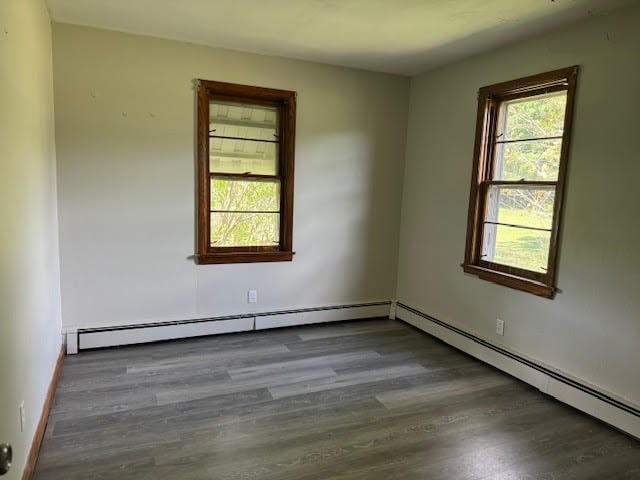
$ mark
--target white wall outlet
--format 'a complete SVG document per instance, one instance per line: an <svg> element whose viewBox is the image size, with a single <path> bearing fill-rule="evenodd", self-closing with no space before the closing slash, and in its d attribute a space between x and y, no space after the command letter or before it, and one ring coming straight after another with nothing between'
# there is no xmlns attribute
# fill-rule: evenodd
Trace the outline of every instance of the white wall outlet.
<svg viewBox="0 0 640 480"><path fill-rule="evenodd" d="M496 333L501 336L505 335L504 334L504 328L505 324L504 320L498 318L497 320L496 318Z"/></svg>
<svg viewBox="0 0 640 480"><path fill-rule="evenodd" d="M248 303L257 303L258 299L258 295L257 290L249 290L248 293Z"/></svg>
<svg viewBox="0 0 640 480"><path fill-rule="evenodd" d="M19 413L20 417L20 426L21 432L24 432L25 428L26 420L26 414L24 402L23 400L20 405Z"/></svg>

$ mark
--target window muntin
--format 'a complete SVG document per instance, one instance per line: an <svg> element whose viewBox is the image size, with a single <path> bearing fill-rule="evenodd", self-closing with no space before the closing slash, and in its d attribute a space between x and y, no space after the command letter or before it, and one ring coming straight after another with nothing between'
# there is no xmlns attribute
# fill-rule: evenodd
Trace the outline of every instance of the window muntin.
<svg viewBox="0 0 640 480"><path fill-rule="evenodd" d="M558 230L568 150L577 67L482 88L480 92L476 146L464 270L487 279L549 297L554 294Z"/></svg>
<svg viewBox="0 0 640 480"><path fill-rule="evenodd" d="M199 185L198 194L198 263L219 263L292 260L293 161L295 126L295 92L268 89L200 80L199 86L198 121Z"/></svg>

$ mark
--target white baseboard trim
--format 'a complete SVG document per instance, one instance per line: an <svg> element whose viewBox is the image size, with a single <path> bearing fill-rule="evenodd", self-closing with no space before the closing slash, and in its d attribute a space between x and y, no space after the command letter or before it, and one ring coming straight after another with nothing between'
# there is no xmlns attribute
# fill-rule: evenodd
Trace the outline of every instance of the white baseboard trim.
<svg viewBox="0 0 640 480"><path fill-rule="evenodd" d="M640 439L640 409L616 399L613 394L596 390L586 382L574 379L568 375L538 363L521 355L492 344L488 341L440 320L398 301L396 305L396 314L397 318L492 366L497 368L535 387L560 401L603 421L608 424L635 437Z"/></svg>
<svg viewBox="0 0 640 480"><path fill-rule="evenodd" d="M153 323L82 329L68 328L66 332L67 340L67 354L76 354L79 350L145 343L167 340L228 333L249 331L309 324L389 316L391 301L379 301L365 303L306 308L279 311L251 313L219 317Z"/></svg>
<svg viewBox="0 0 640 480"><path fill-rule="evenodd" d="M227 320L216 320L193 323L144 326L131 328L120 328L108 330L89 331L83 330L78 330L78 346L79 350L153 342L167 340L200 336L239 332L253 330L254 318L238 318Z"/></svg>
<svg viewBox="0 0 640 480"><path fill-rule="evenodd" d="M65 347L66 345L66 355L73 355L78 353L78 334L77 329L70 329L66 331Z"/></svg>
<svg viewBox="0 0 640 480"><path fill-rule="evenodd" d="M289 313L272 314L257 316L256 321L255 329L258 330L291 326L331 322L349 320L353 320L369 318L385 317L389 317L390 302L383 302L379 304L352 305L345 308L324 308L320 310L307 310Z"/></svg>

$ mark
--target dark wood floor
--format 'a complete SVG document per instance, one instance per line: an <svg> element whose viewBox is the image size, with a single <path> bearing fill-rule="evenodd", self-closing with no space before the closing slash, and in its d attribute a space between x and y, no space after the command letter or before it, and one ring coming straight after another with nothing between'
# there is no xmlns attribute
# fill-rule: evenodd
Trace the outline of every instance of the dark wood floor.
<svg viewBox="0 0 640 480"><path fill-rule="evenodd" d="M229 480L380 479L599 479L640 479L640 443L582 414L398 321L374 320L218 336L149 345L84 352L66 360L36 472L37 480L113 479Z"/></svg>

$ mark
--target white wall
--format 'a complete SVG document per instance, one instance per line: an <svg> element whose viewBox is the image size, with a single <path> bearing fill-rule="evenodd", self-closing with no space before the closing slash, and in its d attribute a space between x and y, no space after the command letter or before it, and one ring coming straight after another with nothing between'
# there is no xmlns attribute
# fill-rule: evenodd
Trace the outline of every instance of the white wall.
<svg viewBox="0 0 640 480"><path fill-rule="evenodd" d="M43 0L3 0L0 4L0 162L2 168L0 176L0 383L0 443L11 442L14 448L14 466L7 479L20 478L42 408L61 343L60 301L55 166L51 31L48 15ZM25 401L27 423L24 432L20 432L19 403Z"/></svg>
<svg viewBox="0 0 640 480"><path fill-rule="evenodd" d="M246 299L248 288L258 288L259 302L251 310L262 311L388 299L394 296L409 84L407 78L210 48L177 42L63 24L53 24L61 245L63 324L84 327L195 318L251 311ZM190 257L194 252L194 77L298 91L294 232L294 262L280 263L196 266Z"/></svg>
<svg viewBox="0 0 640 480"><path fill-rule="evenodd" d="M640 8L636 6L579 24L412 78L402 214L398 287L399 301L579 378L632 403L640 404L640 347L640 217L638 213L638 180L640 176L640 29ZM552 301L484 281L462 272L473 148L478 87L576 64L581 64L562 233L558 286L563 291ZM506 320L505 337L495 336L496 317Z"/></svg>

